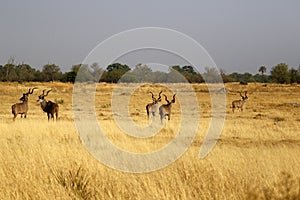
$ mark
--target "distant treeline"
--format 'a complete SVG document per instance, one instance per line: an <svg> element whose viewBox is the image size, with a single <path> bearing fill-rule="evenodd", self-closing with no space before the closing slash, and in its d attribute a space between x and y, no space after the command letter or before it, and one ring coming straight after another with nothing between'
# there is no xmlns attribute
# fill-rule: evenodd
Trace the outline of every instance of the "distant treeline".
<svg viewBox="0 0 300 200"><path fill-rule="evenodd" d="M275 66L271 67L270 75L266 75L267 69L265 66L258 67L258 73L254 75L250 73L227 73L223 70L218 70L213 67L206 67L204 73L199 73L191 66L170 66L168 72L158 71L154 71L146 65L139 64L132 68L125 64L117 63L112 64L103 69L96 63L89 66L88 65L78 64L71 67L70 71L63 73L60 68L60 67L54 64L47 64L43 66L42 70L37 70L29 65L24 63L15 65L14 60L10 60L6 65L0 65L0 81L4 82L7 81L28 82L33 81L40 82L59 81L63 82L88 81L106 82L110 83L123 82L152 82L156 83L163 82L167 82L171 83L176 82L188 82L192 83L213 82L220 81L215 77L221 77L224 82L239 82L242 84L247 84L248 82L277 83L300 83L300 65L297 69L293 68L289 68L287 64L281 63Z"/></svg>

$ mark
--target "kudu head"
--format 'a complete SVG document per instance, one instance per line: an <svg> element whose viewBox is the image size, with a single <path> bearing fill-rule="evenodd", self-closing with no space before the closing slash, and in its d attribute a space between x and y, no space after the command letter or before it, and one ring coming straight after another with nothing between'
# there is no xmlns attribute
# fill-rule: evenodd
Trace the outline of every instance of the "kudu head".
<svg viewBox="0 0 300 200"><path fill-rule="evenodd" d="M44 92L40 95L39 96L38 98L40 99L36 100L40 103L44 101L46 96L47 96L50 91L53 91L51 89L47 91L45 95L45 90L42 91Z"/></svg>
<svg viewBox="0 0 300 200"><path fill-rule="evenodd" d="M156 104L161 101L161 95L162 91L159 92L159 97L156 99L153 93L150 91L150 92L152 95L152 99L154 104Z"/></svg>
<svg viewBox="0 0 300 200"><path fill-rule="evenodd" d="M31 91L31 87L27 93L23 93L23 96L19 99L23 102L29 101L28 100L28 96L33 93L34 89L38 89L36 87L32 88L32 90Z"/></svg>
<svg viewBox="0 0 300 200"><path fill-rule="evenodd" d="M245 91L245 95L243 96L241 92L239 92L240 96L241 96L243 101L246 101L248 99L247 92L248 91Z"/></svg>

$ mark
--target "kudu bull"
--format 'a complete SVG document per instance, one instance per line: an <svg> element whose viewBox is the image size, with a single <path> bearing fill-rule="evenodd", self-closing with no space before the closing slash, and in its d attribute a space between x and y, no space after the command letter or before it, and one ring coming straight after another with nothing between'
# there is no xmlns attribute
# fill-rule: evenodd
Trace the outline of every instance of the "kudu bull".
<svg viewBox="0 0 300 200"><path fill-rule="evenodd" d="M167 104L164 104L159 107L159 112L161 121L161 123L164 117L165 119L165 116L168 116L168 120L170 120L171 114L172 104L175 103L175 97L176 93L175 95L174 93L173 98L171 101L168 100L166 95L164 95L165 97L165 101L166 99Z"/></svg>
<svg viewBox="0 0 300 200"><path fill-rule="evenodd" d="M152 94L152 98L153 102L146 105L146 109L148 118L148 120L151 113L153 117L154 117L158 110L158 102L162 101L161 100L161 95L162 91L160 91L159 96L157 99L155 98L153 93L151 91L150 93Z"/></svg>
<svg viewBox="0 0 300 200"><path fill-rule="evenodd" d="M243 106L245 102L246 102L248 98L247 96L247 92L246 90L245 95L244 97L240 91L239 93L242 98L241 100L234 100L232 103L232 111L234 112L235 109L237 109L241 111L243 111Z"/></svg>
<svg viewBox="0 0 300 200"><path fill-rule="evenodd" d="M50 118L52 118L54 122L54 113L56 117L56 121L58 118L58 114L59 108L58 104L51 101L46 101L45 97L46 97L51 90L47 91L46 95L44 89L43 92L40 96L39 94L39 99L37 100L41 105L42 110L47 113L48 119L49 122Z"/></svg>
<svg viewBox="0 0 300 200"><path fill-rule="evenodd" d="M28 117L27 116L28 108L28 98L30 94L32 94L35 89L37 89L35 86L34 88L30 89L29 90L27 93L23 93L23 96L19 99L23 102L19 103L17 103L11 106L12 110L12 114L14 115L13 120L14 121L18 114L21 114L21 118L22 118L24 113L24 118Z"/></svg>

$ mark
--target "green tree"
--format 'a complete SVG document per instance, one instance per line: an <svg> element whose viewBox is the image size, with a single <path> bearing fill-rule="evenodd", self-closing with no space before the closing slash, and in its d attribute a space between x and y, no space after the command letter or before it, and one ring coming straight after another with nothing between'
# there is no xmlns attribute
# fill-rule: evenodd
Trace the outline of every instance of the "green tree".
<svg viewBox="0 0 300 200"><path fill-rule="evenodd" d="M292 67L289 71L290 83L297 83L299 79L299 71L293 68Z"/></svg>
<svg viewBox="0 0 300 200"><path fill-rule="evenodd" d="M189 74L193 74L193 75L197 73L195 72L193 67L191 66L183 66L182 69L182 71L188 73Z"/></svg>
<svg viewBox="0 0 300 200"><path fill-rule="evenodd" d="M15 71L15 67L16 67L15 63L15 59L14 57L10 57L8 60L7 64L4 65L2 69L3 71L3 81L13 81L17 80L17 75Z"/></svg>
<svg viewBox="0 0 300 200"><path fill-rule="evenodd" d="M120 79L126 72L130 71L130 70L129 66L118 63L113 63L107 67L107 73L104 73L101 79L101 81L109 82L113 83L117 83Z"/></svg>
<svg viewBox="0 0 300 200"><path fill-rule="evenodd" d="M77 65L73 65L71 68L71 71L64 73L62 78L61 81L64 82L69 82L74 83L78 72L80 68L83 65L81 64L75 64Z"/></svg>
<svg viewBox="0 0 300 200"><path fill-rule="evenodd" d="M248 72L244 72L246 73L242 74L242 80L241 81L245 83L252 82L256 81L255 80L252 74Z"/></svg>
<svg viewBox="0 0 300 200"><path fill-rule="evenodd" d="M233 82L239 82L241 80L241 76L243 76L239 73L236 72L232 73L228 75L232 81Z"/></svg>
<svg viewBox="0 0 300 200"><path fill-rule="evenodd" d="M282 84L285 83L289 83L290 81L290 79L288 69L288 65L284 63L281 63L277 65L273 67L272 66L271 73L271 78L273 82Z"/></svg>
<svg viewBox="0 0 300 200"><path fill-rule="evenodd" d="M224 83L231 82L232 82L232 78L228 75L227 75L223 69L220 69L220 74Z"/></svg>
<svg viewBox="0 0 300 200"><path fill-rule="evenodd" d="M300 66L299 64L298 71L298 78L297 83L300 83Z"/></svg>
<svg viewBox="0 0 300 200"><path fill-rule="evenodd" d="M3 68L4 76L3 81L16 81L18 77L17 76L15 68L16 67L15 64L9 63L8 63L4 65Z"/></svg>
<svg viewBox="0 0 300 200"><path fill-rule="evenodd" d="M4 72L3 67L4 66L0 65L0 81L3 81L4 77Z"/></svg>
<svg viewBox="0 0 300 200"><path fill-rule="evenodd" d="M203 82L203 79L201 75L195 71L193 67L191 66L185 66L181 67L177 65L175 66L171 66L170 69L171 70L168 76L173 75L173 76L176 74L171 71L173 70L177 71L177 73L179 72L186 80L181 80L183 79L177 76L178 80L175 81L174 78L168 78L168 80L173 80L173 81L178 82L185 82L187 81L191 83L199 82Z"/></svg>
<svg viewBox="0 0 300 200"><path fill-rule="evenodd" d="M267 83L269 78L269 76L263 75L257 73L257 74L254 75L253 78L255 82Z"/></svg>
<svg viewBox="0 0 300 200"><path fill-rule="evenodd" d="M36 70L29 65L27 64L21 64L17 66L16 66L15 70L18 77L18 81L22 82L23 81L33 81L35 79L35 75L34 75Z"/></svg>
<svg viewBox="0 0 300 200"><path fill-rule="evenodd" d="M183 71L181 67L177 65L175 66L171 66L170 68L179 72L182 72Z"/></svg>
<svg viewBox="0 0 300 200"><path fill-rule="evenodd" d="M265 66L261 66L259 69L259 71L263 77L264 73L266 73L267 68Z"/></svg>
<svg viewBox="0 0 300 200"><path fill-rule="evenodd" d="M42 72L44 76L46 82L47 81L52 81L59 80L61 78L62 74L60 70L60 67L54 64L46 64L48 65L44 65L43 68Z"/></svg>
<svg viewBox="0 0 300 200"><path fill-rule="evenodd" d="M35 70L34 74L34 78L33 81L40 82L46 81L44 79L44 74L39 70Z"/></svg>
<svg viewBox="0 0 300 200"><path fill-rule="evenodd" d="M112 63L114 64L110 64L107 68L108 73L109 72L113 71L118 70L125 72L129 71L130 70L129 65L128 67L125 63L124 65L119 63Z"/></svg>
<svg viewBox="0 0 300 200"><path fill-rule="evenodd" d="M74 71L72 71L64 73L61 79L62 82L67 82L74 83L76 78L76 74L77 75Z"/></svg>

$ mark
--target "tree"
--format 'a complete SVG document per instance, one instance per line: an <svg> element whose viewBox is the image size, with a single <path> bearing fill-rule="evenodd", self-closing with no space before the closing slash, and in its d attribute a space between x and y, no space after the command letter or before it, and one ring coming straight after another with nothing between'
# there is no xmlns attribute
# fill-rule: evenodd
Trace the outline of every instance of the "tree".
<svg viewBox="0 0 300 200"><path fill-rule="evenodd" d="M259 69L259 71L263 77L264 73L266 73L266 69L267 70L265 66L261 66Z"/></svg>
<svg viewBox="0 0 300 200"><path fill-rule="evenodd" d="M182 72L183 71L181 67L177 65L175 66L171 66L170 68L179 72Z"/></svg>
<svg viewBox="0 0 300 200"><path fill-rule="evenodd" d="M223 69L220 69L220 74L224 83L231 82L232 82L232 78L228 75L227 75Z"/></svg>
<svg viewBox="0 0 300 200"><path fill-rule="evenodd" d="M18 81L22 82L23 81L33 81L35 78L35 69L30 66L31 65L25 64L24 63L22 64L17 65L15 69L18 79Z"/></svg>
<svg viewBox="0 0 300 200"><path fill-rule="evenodd" d="M14 57L10 57L8 60L7 64L4 65L2 69L3 71L3 81L15 81L17 78L17 76L15 72L15 67L16 67L15 63L15 59Z"/></svg>
<svg viewBox="0 0 300 200"><path fill-rule="evenodd" d="M299 64L298 71L298 78L297 83L300 83L300 66Z"/></svg>
<svg viewBox="0 0 300 200"><path fill-rule="evenodd" d="M290 81L290 79L288 69L288 65L284 63L281 63L277 65L273 67L272 66L271 73L271 78L273 82L282 84L285 83L289 83Z"/></svg>
<svg viewBox="0 0 300 200"><path fill-rule="evenodd" d="M179 71L174 69L175 68L171 67L169 72L167 73L165 78L165 82L172 83L183 83L188 81L188 78L185 76L184 75L181 68L180 69Z"/></svg>
<svg viewBox="0 0 300 200"><path fill-rule="evenodd" d="M290 83L297 83L299 79L299 71L293 68L292 67L289 71Z"/></svg>
<svg viewBox="0 0 300 200"><path fill-rule="evenodd" d="M171 71L173 70L177 71L177 73L179 72L186 80L185 80L183 81L180 77L176 76L179 79L175 81L175 80L172 81L179 82L186 82L187 79L188 82L193 83L198 82L203 82L203 79L201 75L195 71L193 67L191 66L185 66L181 67L177 65L175 66L171 66L170 69L170 73L167 75L174 75L176 74ZM169 77L169 80L171 80L175 78L170 79Z"/></svg>
<svg viewBox="0 0 300 200"><path fill-rule="evenodd" d="M153 72L151 68L146 65L139 64L135 66L135 68L131 71L133 72L128 72L124 77L128 82L153 82L154 80ZM123 76L121 80L123 81L123 80Z"/></svg>
<svg viewBox="0 0 300 200"><path fill-rule="evenodd" d="M16 66L15 65L11 63L8 63L3 66L4 76L3 81L16 81L17 79L17 75L15 69Z"/></svg>
<svg viewBox="0 0 300 200"><path fill-rule="evenodd" d="M246 73L242 74L242 80L241 81L245 83L252 82L256 81L255 80L252 74L248 72L244 72Z"/></svg>
<svg viewBox="0 0 300 200"><path fill-rule="evenodd" d="M191 66L183 66L182 69L182 71L190 74L194 74L193 75L197 73L195 72L193 67Z"/></svg>
<svg viewBox="0 0 300 200"><path fill-rule="evenodd" d="M104 73L101 79L101 81L109 82L113 83L117 83L120 79L126 72L130 71L130 70L129 66L118 63L113 63L107 67L107 73Z"/></svg>
<svg viewBox="0 0 300 200"><path fill-rule="evenodd" d="M267 83L268 81L269 76L263 75L257 73L257 74L254 75L253 78L255 82Z"/></svg>
<svg viewBox="0 0 300 200"><path fill-rule="evenodd" d="M44 65L43 68L42 72L45 78L45 81L53 81L58 80L60 79L62 74L60 70L60 67L54 64L46 64L48 65Z"/></svg>
<svg viewBox="0 0 300 200"><path fill-rule="evenodd" d="M72 68L72 72L77 74L76 75L75 77L76 79L76 81L83 82L95 82L94 69L86 64L80 64L78 65L74 65Z"/></svg>
<svg viewBox="0 0 300 200"><path fill-rule="evenodd" d="M75 64L77 65L73 65L71 69L71 72L73 72L77 74L79 70L82 65L83 64Z"/></svg>
<svg viewBox="0 0 300 200"><path fill-rule="evenodd" d="M3 81L4 76L4 72L3 67L4 66L0 65L0 81Z"/></svg>
<svg viewBox="0 0 300 200"><path fill-rule="evenodd" d="M222 82L220 74L217 68L215 67L205 67L205 71L207 71L203 73L204 80L208 83L218 83Z"/></svg>
<svg viewBox="0 0 300 200"><path fill-rule="evenodd" d="M129 71L130 70L129 65L128 67L125 63L124 65L119 63L112 63L114 64L110 64L107 68L107 71L110 72L115 70L119 70L125 72Z"/></svg>
<svg viewBox="0 0 300 200"><path fill-rule="evenodd" d="M77 75L74 71L72 71L64 73L61 79L62 82L67 82L74 83L76 78L76 74Z"/></svg>
<svg viewBox="0 0 300 200"><path fill-rule="evenodd" d="M153 81L155 83L163 83L167 82L167 74L164 72L160 71L156 71L154 72L153 73L153 78L154 76Z"/></svg>

